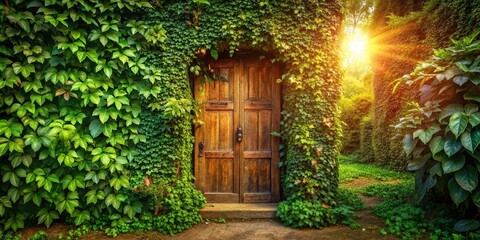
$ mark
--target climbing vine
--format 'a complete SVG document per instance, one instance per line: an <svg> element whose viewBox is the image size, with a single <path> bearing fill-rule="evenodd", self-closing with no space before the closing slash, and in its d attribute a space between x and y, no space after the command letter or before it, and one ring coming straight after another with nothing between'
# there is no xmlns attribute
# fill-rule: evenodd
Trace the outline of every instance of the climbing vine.
<svg viewBox="0 0 480 240"><path fill-rule="evenodd" d="M247 51L268 52L274 55L274 61L285 62L286 70L281 80L284 104L281 136L287 148L283 163L285 198L279 208L293 204L301 208L314 206L315 211L330 209L321 214L291 215L288 210L278 212L279 217L287 223L298 222L296 218L309 218L308 224L297 224L293 226L318 226L333 222L336 190L338 185L337 150L339 129L336 102L339 97L339 69L337 37L341 22L340 5L338 0L271 1L239 0L224 1L218 0L151 1L151 5L144 1L100 1L93 3L85 1L16 1L1 5L3 27L0 31L0 68L2 76L0 83L0 148L2 179L0 208L1 222L7 228L17 229L23 227L25 221L49 224L60 218L79 224L98 219L105 220L115 229L108 230L112 234L137 227L141 221L146 221L149 229L155 228L167 233L176 233L200 221L197 210L204 205L205 199L193 186L192 161L193 142L192 125L196 109L192 93L191 79L203 71L202 60L203 56L226 57Z"/></svg>
<svg viewBox="0 0 480 240"><path fill-rule="evenodd" d="M284 185L285 200L281 205L285 206L295 202L302 206L311 206L307 202L315 201L321 203L322 208L334 207L337 184L337 143L339 129L336 102L339 96L339 83L337 34L341 21L339 1L247 1L243 0L225 1L165 1L147 16L149 22L162 25L167 33L163 51L151 54L150 58L162 71L168 81L162 83L162 97L164 102L171 98L192 100L190 79L199 73L203 66L196 61L206 55L216 58L220 55L231 56L239 52L256 51L268 52L274 55L274 60L284 62L287 69L280 81L283 87L283 118L281 135L287 148L285 158L281 165L285 168ZM173 139L181 135L160 134L154 139L147 141L148 145L159 144L158 158L142 157L138 165L144 164L143 159L148 159L149 166L142 165L150 171L160 171L153 166L169 165L162 170L170 176L177 173L177 169L190 172L192 139L191 132L183 130L183 143ZM174 126L180 131L179 122L164 124L165 119L151 114L150 118L157 118L156 123L147 129L158 129L158 126L165 126L163 132ZM279 216L283 221L293 217L287 211L279 211ZM305 215L319 226L331 221L315 220L313 215ZM327 210L324 217L334 217L333 212ZM179 149L188 151L178 154L169 154ZM186 117L177 121L191 121L190 117ZM188 129L189 125L181 125L183 129ZM165 175L158 173L159 178ZM285 221L286 225L293 221Z"/></svg>
<svg viewBox="0 0 480 240"><path fill-rule="evenodd" d="M0 170L3 182L0 188L0 222L7 229L16 230L24 226L24 222L50 225L56 219L64 219L78 225L107 213L112 216L111 222L128 221L143 209L141 204L127 198L128 191L131 187L127 166L135 154L135 144L145 140L145 136L139 134L137 127L140 122L142 96L156 95L149 86L159 79L155 74L156 70L147 66L139 51L149 45L159 44L164 40L165 32L160 25L147 25L142 21L134 20L141 8L151 6L147 1L30 1L14 0L1 3L0 56Z"/></svg>

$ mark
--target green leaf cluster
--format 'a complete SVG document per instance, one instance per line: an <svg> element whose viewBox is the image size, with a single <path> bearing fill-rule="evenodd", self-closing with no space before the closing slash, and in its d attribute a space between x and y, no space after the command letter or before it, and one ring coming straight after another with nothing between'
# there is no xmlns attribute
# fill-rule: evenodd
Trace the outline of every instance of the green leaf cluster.
<svg viewBox="0 0 480 240"><path fill-rule="evenodd" d="M413 159L408 165L408 169L417 172L416 185L417 194L421 200L430 189L435 188L448 194L450 198L457 207L480 206L480 188L478 187L480 167L480 113L479 109L480 103L480 43L477 32L454 43L452 47L437 50L432 58L419 64L412 73L403 77L400 82L415 86L419 89L421 102L413 104L407 115L401 118L399 122L395 127L406 134L403 139L403 144L405 152L412 155Z"/></svg>
<svg viewBox="0 0 480 240"><path fill-rule="evenodd" d="M135 217L129 206L125 193L131 188L127 167L135 153L135 144L146 139L138 131L143 93L151 92L153 79L145 78L158 70L145 64L146 58L142 56L144 50L158 45L164 41L165 31L160 25L150 25L138 19L143 8L151 6L147 1L29 1L15 0L0 3L1 14L0 47L0 172L2 179L0 189L0 224L13 231L23 227L25 221L33 222L50 226L55 219L67 220L78 226L106 214L119 214L129 220ZM155 101L156 93L150 93L151 98Z"/></svg>

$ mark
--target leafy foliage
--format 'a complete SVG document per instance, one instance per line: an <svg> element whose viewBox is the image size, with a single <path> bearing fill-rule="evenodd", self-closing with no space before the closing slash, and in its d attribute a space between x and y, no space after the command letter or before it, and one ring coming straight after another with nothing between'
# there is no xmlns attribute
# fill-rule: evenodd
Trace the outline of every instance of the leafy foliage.
<svg viewBox="0 0 480 240"><path fill-rule="evenodd" d="M211 0L206 4L201 1L165 1L158 11L149 13L149 21L162 25L168 34L162 50L148 57L162 70L159 74L164 78L163 86L158 89L160 102L169 102L171 97L178 101L172 101L168 109L158 108L166 118L174 115L172 110L177 107L186 111L195 109L188 107L188 101L193 102L188 73L193 77L202 72L205 67L201 60L209 55L213 58L230 56L244 52L268 52L273 55L275 61L280 61L286 64L286 71L281 80L284 104L281 136L287 148L283 167L286 171L284 178L284 192L290 201L302 200L309 201L326 201L330 206L335 206L335 195L338 182L337 153L339 125L336 102L339 97L339 81L340 77L337 47L341 18L339 1L257 1L237 0L229 1ZM191 169L190 159L193 139L185 124L191 124L191 117L183 115L172 119L171 123L165 123L165 119L151 116L152 124L148 129L156 133L163 132L167 134L157 134L149 140L139 153L144 161L132 163L148 175L155 174L154 178L180 176ZM186 104L181 103L180 99L187 99ZM205 79L206 85L211 80Z"/></svg>
<svg viewBox="0 0 480 240"><path fill-rule="evenodd" d="M414 103L409 113L400 120L396 128L400 129L406 134L403 139L404 148L407 154L413 154L413 160L408 164L408 169L416 172L416 192L421 200L426 193L434 187L442 192L449 193L450 198L456 206L468 207L473 205L476 212L480 206L478 182L478 168L480 136L478 116L480 116L479 108L480 98L479 80L480 65L480 43L477 39L478 32L454 43L453 47L437 50L433 58L418 65L414 72L405 76L401 81L419 88L421 104Z"/></svg>
<svg viewBox="0 0 480 240"><path fill-rule="evenodd" d="M340 102L341 111L342 111L340 118L343 124L343 129L342 147L341 152L346 153L358 151L360 147L361 131L361 125L362 119L370 114L372 100L370 95L364 93L362 94L355 95L349 99L344 96Z"/></svg>
<svg viewBox="0 0 480 240"><path fill-rule="evenodd" d="M352 208L344 205L334 208L330 208L323 203L308 201L290 201L288 202L281 202L278 207L277 215L284 224L293 228L312 227L319 228L331 224L335 224L339 223L348 225L353 223L352 214L353 216Z"/></svg>
<svg viewBox="0 0 480 240"><path fill-rule="evenodd" d="M235 54L238 50L273 51L277 61L285 62L288 70L282 78L285 104L282 136L288 146L286 161L285 193L291 201L322 201L334 207L338 171L336 162L338 126L337 112L339 65L336 47L341 15L339 1L273 1L160 1L152 1L154 9L138 9L150 5L143 1L104 1L95 3L79 1L16 1L9 5L1 4L3 29L0 35L0 68L2 72L0 106L2 117L0 124L0 147L2 180L5 184L1 186L3 220L8 228L19 229L26 219L48 224L57 218L80 224L95 220L112 235L138 227L144 229L154 228L167 233L176 233L202 220L197 212L206 200L194 189L191 161L193 142L191 127L196 109L191 90L190 78L202 72L202 59L208 52L214 59L226 53ZM140 187L146 179L167 189L166 195ZM142 191L135 193L127 189L135 186ZM146 201L156 193L159 201ZM160 210L157 217L150 211Z"/></svg>
<svg viewBox="0 0 480 240"><path fill-rule="evenodd" d="M0 171L2 175L0 221L6 228L16 230L23 227L26 220L49 226L55 219L65 219L77 225L84 224L104 214L122 214L128 219L134 218L132 214L123 214L130 203L125 195L130 187L130 180L126 166L133 158L135 151L134 144L146 139L138 133L139 116L142 100L140 96L152 95L150 85L159 78L145 78L157 70L145 65L145 59L140 54L146 47L163 42L165 32L160 25L152 26L136 19L141 8L151 6L147 1L95 1L91 2L77 1L24 1L19 0L1 2L2 15L0 19L3 27L0 31L0 116ZM150 38L151 33L155 35L155 39Z"/></svg>
<svg viewBox="0 0 480 240"><path fill-rule="evenodd" d="M409 108L406 103L413 100L418 100L417 92L412 89L402 85L393 93L392 79L397 79L410 72L414 69L417 62L427 58L431 55L432 49L446 47L450 44L450 39L457 39L469 35L472 30L477 28L480 21L479 0L455 0L449 1L427 0L416 1L410 0L387 0L378 2L373 16L372 35L376 49L372 58L373 67L375 75L374 86L375 97L373 102L374 112L372 117L373 129L373 137L372 141L375 163L400 169L404 169L410 159L403 154L401 143L390 140L396 135L396 131L388 126L394 124L397 119L405 114ZM382 53L389 52L388 56Z"/></svg>

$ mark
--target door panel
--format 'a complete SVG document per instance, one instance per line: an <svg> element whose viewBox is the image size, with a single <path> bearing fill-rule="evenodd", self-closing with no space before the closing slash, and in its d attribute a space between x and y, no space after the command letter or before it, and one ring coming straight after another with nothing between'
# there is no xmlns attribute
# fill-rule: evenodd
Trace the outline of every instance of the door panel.
<svg viewBox="0 0 480 240"><path fill-rule="evenodd" d="M195 87L195 99L204 101L200 120L204 120L204 125L196 129L195 166L196 185L204 194L209 202L275 202L279 200L279 175L277 166L279 158L278 147L279 141L278 137L272 137L271 133L279 130L280 106L280 86L274 82L281 76L280 67L266 60L230 59L210 62L210 66L218 74L228 79L228 82L215 81L211 83L200 86L198 78ZM237 131L241 126L242 132L242 140L237 140Z"/></svg>

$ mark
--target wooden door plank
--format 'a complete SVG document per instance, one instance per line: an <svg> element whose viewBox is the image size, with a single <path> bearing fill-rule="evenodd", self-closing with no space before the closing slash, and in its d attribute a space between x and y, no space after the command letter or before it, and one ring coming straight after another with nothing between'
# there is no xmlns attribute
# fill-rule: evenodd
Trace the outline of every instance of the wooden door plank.
<svg viewBox="0 0 480 240"><path fill-rule="evenodd" d="M240 186L240 182L243 177L241 169L243 169L242 158L241 153L241 149L243 149L243 141L238 141L237 136L237 132L244 120L243 121L244 116L241 109L243 109L243 101L241 101L242 96L242 90L244 86L243 81L245 74L243 70L244 66L244 62L240 60L235 60L233 65L234 71L233 75L234 85L235 90L233 95L235 104L234 117L235 122L234 123L235 128L234 135L235 156L234 165L235 173L234 171L235 188L235 192L239 194L238 198L238 202L243 202L243 191Z"/></svg>
<svg viewBox="0 0 480 240"><path fill-rule="evenodd" d="M272 194L270 193L245 193L244 196L244 202L247 203L267 203L272 202Z"/></svg>
<svg viewBox="0 0 480 240"><path fill-rule="evenodd" d="M272 156L272 151L268 150L269 151L244 151L243 154L243 158L247 159L258 158L271 158Z"/></svg>
<svg viewBox="0 0 480 240"><path fill-rule="evenodd" d="M237 169L236 173L238 173L236 178L239 195L239 201L244 203L243 195L244 189L241 185L244 174L243 170L244 168L242 152L244 148L245 131L245 127L243 124L245 120L245 116L243 112L244 104L243 99L246 92L247 85L244 81L248 73L244 71L244 66L245 62L242 60L236 60L234 65L235 69L234 77L237 90L235 95L236 99L236 119L237 121L235 126L238 128L242 128L243 133L242 140L238 142L237 135L235 133L236 149L236 160L235 162Z"/></svg>
<svg viewBox="0 0 480 240"><path fill-rule="evenodd" d="M269 74L269 78L273 84L272 89L273 89L272 94L272 132L277 132L278 134L281 130L280 128L281 106L281 86L276 80L280 78L282 74L281 69L279 64L274 64ZM271 181L272 201L276 202L280 201L280 173L278 165L280 158L280 153L279 149L281 138L273 136L271 138L272 157L271 168Z"/></svg>

